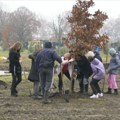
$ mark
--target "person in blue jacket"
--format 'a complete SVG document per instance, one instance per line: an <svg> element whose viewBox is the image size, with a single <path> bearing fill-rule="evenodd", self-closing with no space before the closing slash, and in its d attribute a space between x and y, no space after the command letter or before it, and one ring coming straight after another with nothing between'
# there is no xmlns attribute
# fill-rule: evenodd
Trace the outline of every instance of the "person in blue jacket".
<svg viewBox="0 0 120 120"><path fill-rule="evenodd" d="M52 102L48 99L50 94L50 90L52 82L53 74L54 62L55 60L59 62L60 63L62 62L61 58L55 51L51 49L52 47L52 43L50 42L45 42L44 47L44 49L38 53L38 54L36 58L36 69L38 73L39 71L39 79L41 84L41 88L43 96L43 103L48 104L46 103L50 103Z"/></svg>

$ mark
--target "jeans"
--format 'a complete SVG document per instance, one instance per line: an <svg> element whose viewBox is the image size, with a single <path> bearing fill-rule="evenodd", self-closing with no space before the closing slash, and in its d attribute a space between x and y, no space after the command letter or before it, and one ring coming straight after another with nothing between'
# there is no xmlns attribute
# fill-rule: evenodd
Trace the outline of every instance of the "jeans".
<svg viewBox="0 0 120 120"><path fill-rule="evenodd" d="M48 99L49 95L48 97L49 94L48 94L50 90L52 82L53 72L53 68L45 68L41 69L41 71L39 73L39 78L41 87L41 91L43 96L43 99L47 99L46 98Z"/></svg>

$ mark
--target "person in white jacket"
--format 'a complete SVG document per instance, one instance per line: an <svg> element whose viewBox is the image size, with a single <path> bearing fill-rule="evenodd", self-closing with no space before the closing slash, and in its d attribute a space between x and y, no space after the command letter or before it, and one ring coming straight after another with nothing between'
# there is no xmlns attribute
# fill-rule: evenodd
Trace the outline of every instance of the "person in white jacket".
<svg viewBox="0 0 120 120"><path fill-rule="evenodd" d="M60 57L62 58L61 68L59 65L57 69L58 79L59 77L58 83L58 87L60 94L62 92L63 88L63 82L62 77L63 73L70 81L72 77L73 68L73 64L74 58L71 58L71 54L69 53L65 53L64 56ZM73 93L74 89L74 79L72 79L72 89L71 87ZM62 75L61 73L62 71Z"/></svg>

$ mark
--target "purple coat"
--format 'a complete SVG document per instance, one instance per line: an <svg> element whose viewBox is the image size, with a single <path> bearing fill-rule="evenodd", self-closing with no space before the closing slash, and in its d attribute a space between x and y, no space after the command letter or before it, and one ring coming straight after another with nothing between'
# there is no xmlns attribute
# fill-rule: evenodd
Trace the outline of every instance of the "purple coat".
<svg viewBox="0 0 120 120"><path fill-rule="evenodd" d="M91 67L93 71L93 78L97 80L101 80L104 76L105 74L105 70L104 66L102 62L96 58L91 62Z"/></svg>

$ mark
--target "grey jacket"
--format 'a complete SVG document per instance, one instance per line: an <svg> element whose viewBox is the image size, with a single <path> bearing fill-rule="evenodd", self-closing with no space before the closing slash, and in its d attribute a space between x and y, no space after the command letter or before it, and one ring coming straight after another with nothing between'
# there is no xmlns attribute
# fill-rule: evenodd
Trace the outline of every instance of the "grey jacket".
<svg viewBox="0 0 120 120"><path fill-rule="evenodd" d="M108 71L109 74L117 74L117 70L120 66L120 60L118 55L116 54L113 56L112 57L109 64Z"/></svg>

